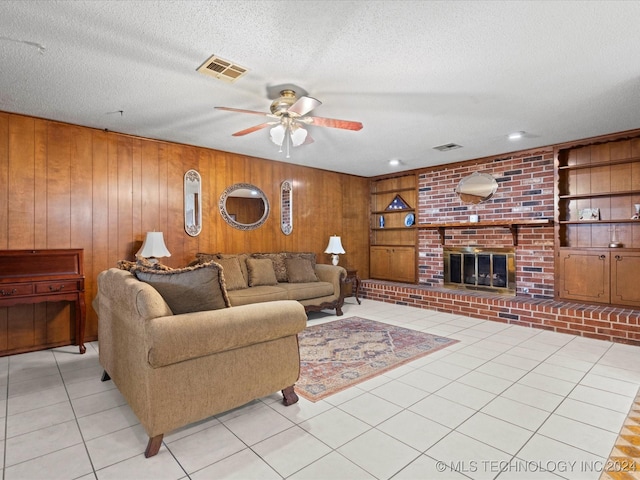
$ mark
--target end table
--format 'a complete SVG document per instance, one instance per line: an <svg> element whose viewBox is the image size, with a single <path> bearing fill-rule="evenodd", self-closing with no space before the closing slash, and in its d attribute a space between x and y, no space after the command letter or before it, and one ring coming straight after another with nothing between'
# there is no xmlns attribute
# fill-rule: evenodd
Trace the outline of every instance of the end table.
<svg viewBox="0 0 640 480"><path fill-rule="evenodd" d="M351 296L355 296L358 304L362 304L359 298L359 290L361 281L357 274L357 269L352 269L346 268L347 272L346 277L343 282L343 285L350 284L352 285L351 292Z"/></svg>

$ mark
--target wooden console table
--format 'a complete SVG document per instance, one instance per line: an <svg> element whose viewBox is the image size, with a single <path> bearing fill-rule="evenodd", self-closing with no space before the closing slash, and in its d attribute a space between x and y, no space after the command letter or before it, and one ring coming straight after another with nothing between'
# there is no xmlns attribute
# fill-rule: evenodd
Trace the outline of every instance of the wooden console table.
<svg viewBox="0 0 640 480"><path fill-rule="evenodd" d="M48 249L46 250L0 250L0 307L7 307L23 304L32 304L44 302L71 301L75 303L75 344L79 346L80 353L84 354L86 350L84 343L85 315L83 260L83 249Z"/></svg>

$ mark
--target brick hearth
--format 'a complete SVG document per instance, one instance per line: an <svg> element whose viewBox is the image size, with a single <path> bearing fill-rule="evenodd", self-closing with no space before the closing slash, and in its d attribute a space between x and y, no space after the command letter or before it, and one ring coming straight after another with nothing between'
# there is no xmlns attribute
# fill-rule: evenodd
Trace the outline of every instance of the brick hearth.
<svg viewBox="0 0 640 480"><path fill-rule="evenodd" d="M389 303L464 315L480 319L525 326L627 344L640 345L640 311L630 309L556 301L551 299L539 299L521 296L504 296L479 292L466 292L441 288L372 280L363 280L360 291L362 297Z"/></svg>

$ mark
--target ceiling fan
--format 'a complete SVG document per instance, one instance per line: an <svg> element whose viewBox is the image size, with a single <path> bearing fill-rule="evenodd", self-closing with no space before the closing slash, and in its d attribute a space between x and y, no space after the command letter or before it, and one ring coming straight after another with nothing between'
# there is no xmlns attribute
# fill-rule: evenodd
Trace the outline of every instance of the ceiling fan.
<svg viewBox="0 0 640 480"><path fill-rule="evenodd" d="M362 129L363 125L359 122L311 116L306 115L321 104L320 100L307 96L296 97L296 91L289 89L285 89L280 92L280 97L275 99L270 105L270 113L226 107L216 107L214 108L233 112L246 113L269 117L275 119L231 134L235 136L242 136L272 126L270 133L271 140L280 147L281 153L284 145L286 152L286 157L290 158L290 147L296 147L303 144L308 144L314 141L303 125L311 125L336 128L356 131Z"/></svg>

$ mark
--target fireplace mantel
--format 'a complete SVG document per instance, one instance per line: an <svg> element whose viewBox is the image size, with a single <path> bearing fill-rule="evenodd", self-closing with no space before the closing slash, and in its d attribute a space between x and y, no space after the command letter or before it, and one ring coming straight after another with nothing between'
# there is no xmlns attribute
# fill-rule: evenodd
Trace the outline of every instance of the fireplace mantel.
<svg viewBox="0 0 640 480"><path fill-rule="evenodd" d="M445 245L445 233L446 229L465 229L494 228L499 227L508 228L511 232L513 240L513 245L517 246L518 242L517 233L518 226L543 226L552 225L553 221L550 219L521 219L519 220L489 220L478 222L471 222L467 221L463 222L434 223L424 224L418 224L416 228L421 229L437 229L439 233L441 241L441 245Z"/></svg>

